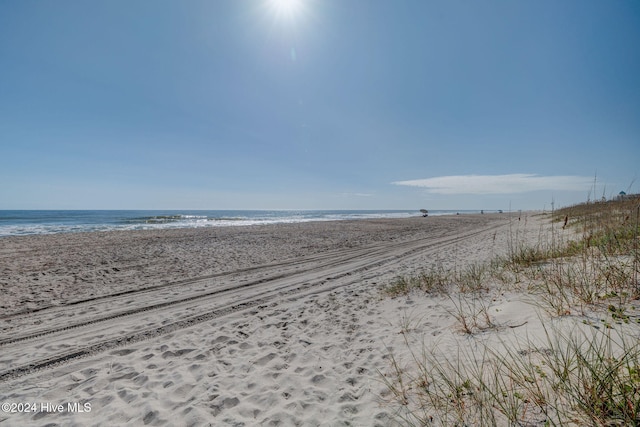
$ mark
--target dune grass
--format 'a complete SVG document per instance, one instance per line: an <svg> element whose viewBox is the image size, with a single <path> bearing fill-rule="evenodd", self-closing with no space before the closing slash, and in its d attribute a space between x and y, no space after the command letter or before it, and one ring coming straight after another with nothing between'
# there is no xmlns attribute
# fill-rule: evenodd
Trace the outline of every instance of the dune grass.
<svg viewBox="0 0 640 427"><path fill-rule="evenodd" d="M484 265L475 264L456 270L431 269L417 277L399 279L385 290L388 296L396 296L413 292L447 295L453 308L450 312L461 332L470 336L492 330L499 334L489 315L486 292L497 285L531 295L542 310L544 333L543 339L525 338L498 346L477 345L484 350L467 354L463 350L453 358L423 346L417 349L406 341L411 356L409 366L402 365L391 355L395 369L385 379L402 425L425 425L603 426L639 426L640 422L640 292L639 272L640 198L581 204L557 210L550 215L551 230L541 234L536 245L528 246L514 233L510 232L507 255L490 260Z"/></svg>

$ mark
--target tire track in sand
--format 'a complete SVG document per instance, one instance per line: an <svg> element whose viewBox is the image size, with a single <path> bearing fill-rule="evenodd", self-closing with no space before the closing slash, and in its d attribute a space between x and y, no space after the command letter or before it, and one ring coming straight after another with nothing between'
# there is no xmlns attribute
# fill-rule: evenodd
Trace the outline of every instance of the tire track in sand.
<svg viewBox="0 0 640 427"><path fill-rule="evenodd" d="M270 303L276 298L294 299L310 293L324 292L377 276L393 262L431 253L474 236L490 232L505 225L501 223L469 230L458 230L455 235L425 238L402 242L383 242L365 247L345 249L279 264L248 269L250 274L262 274L261 278L249 277L242 283L223 283L217 288L185 297L182 288L168 300L166 294L159 294L172 287L167 285L161 287L141 290L137 293L139 306L122 311L123 298L131 301L131 293L71 304L51 311L54 315L44 328L6 336L0 344L2 351L0 358L0 382L66 363L107 350L172 332L239 311ZM78 309L83 304L100 304L104 311L95 317L69 325L69 311ZM221 282L242 276L246 271L238 271L217 276ZM199 287L202 278L186 282ZM271 272L285 264L285 272Z"/></svg>

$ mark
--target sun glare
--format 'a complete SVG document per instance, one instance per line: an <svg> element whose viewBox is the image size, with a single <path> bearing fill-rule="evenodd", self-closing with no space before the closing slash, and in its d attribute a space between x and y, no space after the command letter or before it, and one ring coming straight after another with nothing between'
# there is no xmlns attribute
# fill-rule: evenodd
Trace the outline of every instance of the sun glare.
<svg viewBox="0 0 640 427"><path fill-rule="evenodd" d="M302 7L303 0L269 0L270 5L277 15L284 18L290 19L294 18L298 14L299 14Z"/></svg>

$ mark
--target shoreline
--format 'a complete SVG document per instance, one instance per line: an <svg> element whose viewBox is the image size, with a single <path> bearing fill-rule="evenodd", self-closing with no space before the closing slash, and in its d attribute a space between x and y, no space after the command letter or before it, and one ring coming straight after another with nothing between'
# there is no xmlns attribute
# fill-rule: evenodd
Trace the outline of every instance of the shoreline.
<svg viewBox="0 0 640 427"><path fill-rule="evenodd" d="M450 267L483 260L506 249L509 213L283 224L255 227L111 232L96 239L94 233L15 237L0 241L0 255L5 266L0 282L8 298L4 302L0 341L5 342L0 360L0 397L5 401L91 402L91 413L0 414L0 420L9 425L45 425L51 423L87 425L139 423L169 426L178 414L193 425L244 423L262 425L273 423L315 425L390 425L394 419L393 410L380 402L385 390L378 373L387 370L390 347L398 346L398 316L411 310L426 310L433 334L451 329L448 321L431 323L445 314L431 298L382 299L379 289L399 276L414 274L434 266ZM534 239L543 223L524 214L518 226ZM42 366L35 370L19 370L24 366ZM24 307L32 312L17 314Z"/></svg>

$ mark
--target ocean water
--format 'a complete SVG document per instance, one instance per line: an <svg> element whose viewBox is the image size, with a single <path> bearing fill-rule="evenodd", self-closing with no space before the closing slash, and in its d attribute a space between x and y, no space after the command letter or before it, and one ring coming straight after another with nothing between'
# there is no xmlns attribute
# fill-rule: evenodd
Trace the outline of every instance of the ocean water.
<svg viewBox="0 0 640 427"><path fill-rule="evenodd" d="M422 215L419 210L263 210L90 210L0 210L0 237L22 235L119 230L129 230L196 227L239 226L247 225L337 220L380 218L403 218ZM429 215L455 214L457 211L430 211ZM480 211L458 211L462 213L471 213Z"/></svg>

